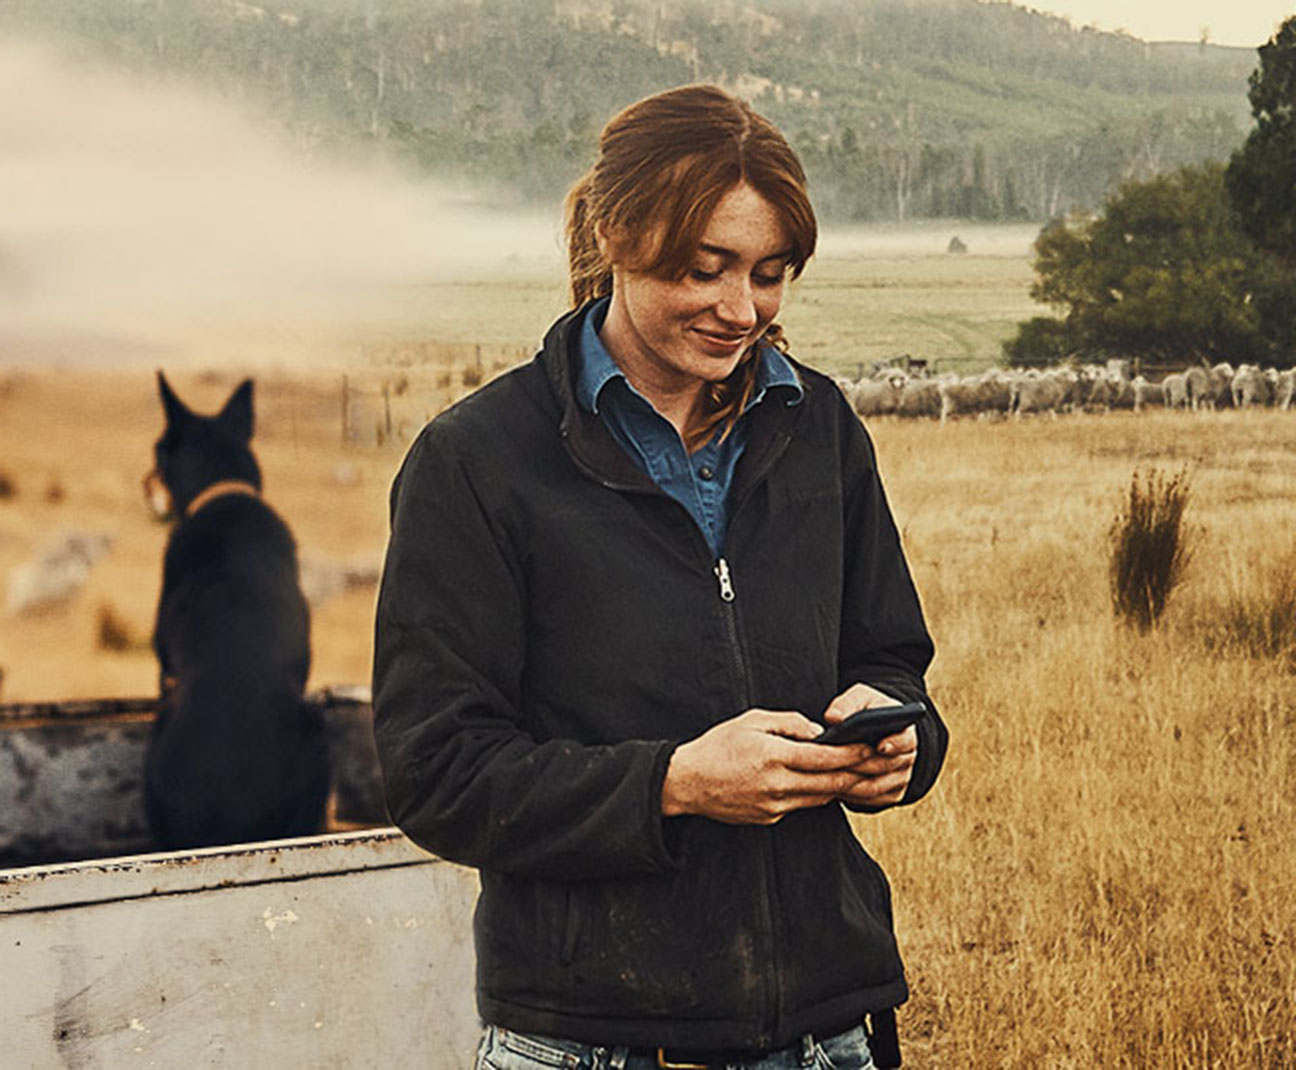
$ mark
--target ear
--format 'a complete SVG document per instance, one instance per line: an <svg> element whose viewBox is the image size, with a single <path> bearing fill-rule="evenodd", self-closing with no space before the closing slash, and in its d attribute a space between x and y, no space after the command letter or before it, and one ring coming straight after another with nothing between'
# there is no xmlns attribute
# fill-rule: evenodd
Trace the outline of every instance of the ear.
<svg viewBox="0 0 1296 1070"><path fill-rule="evenodd" d="M245 379L233 392L218 415L217 420L225 430L240 440L247 442L252 438L254 426L253 396L253 380Z"/></svg>
<svg viewBox="0 0 1296 1070"><path fill-rule="evenodd" d="M611 246L611 242L608 233L607 227L605 221L598 221L593 228L596 246L600 255L605 263L611 263L611 258L610 254Z"/></svg>
<svg viewBox="0 0 1296 1070"><path fill-rule="evenodd" d="M173 391L160 368L157 373L158 387L167 421L168 427L175 427L192 417L192 413Z"/></svg>

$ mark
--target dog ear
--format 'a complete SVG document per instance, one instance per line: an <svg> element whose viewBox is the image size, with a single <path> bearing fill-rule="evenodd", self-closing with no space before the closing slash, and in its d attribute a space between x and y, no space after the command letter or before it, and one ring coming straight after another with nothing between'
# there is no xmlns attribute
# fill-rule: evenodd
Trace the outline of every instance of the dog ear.
<svg viewBox="0 0 1296 1070"><path fill-rule="evenodd" d="M158 386L166 417L168 427L176 427L192 417L192 413L171 388L163 372L159 369L157 373Z"/></svg>
<svg viewBox="0 0 1296 1070"><path fill-rule="evenodd" d="M231 395L218 415L217 420L226 431L245 442L251 441L254 428L253 393L253 382L250 378L244 380Z"/></svg>

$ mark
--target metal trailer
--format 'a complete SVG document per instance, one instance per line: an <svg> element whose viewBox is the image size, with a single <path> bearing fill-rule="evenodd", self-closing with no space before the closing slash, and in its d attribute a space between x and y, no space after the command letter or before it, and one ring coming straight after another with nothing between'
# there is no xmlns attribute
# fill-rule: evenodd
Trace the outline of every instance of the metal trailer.
<svg viewBox="0 0 1296 1070"><path fill-rule="evenodd" d="M471 914L477 891L476 873L422 853L392 828L231 847L0 871L0 1022L0 1066L34 1070L195 1070L212 1066L241 1070L371 1070L377 1068L457 1070L471 1066L478 1030L474 1001Z"/></svg>
<svg viewBox="0 0 1296 1070"><path fill-rule="evenodd" d="M475 873L422 852L386 824L366 693L332 691L310 696L326 711L334 768L327 835L153 855L142 799L143 759L156 698L0 706L0 867L0 996L0 1066L24 1070L229 1067L235 1070L394 1067L444 1070L470 1066L478 1032L474 1002L471 914L478 887Z"/></svg>
<svg viewBox="0 0 1296 1070"><path fill-rule="evenodd" d="M145 697L0 705L0 868L143 853L154 849L145 814L143 778L145 752L157 704L156 697ZM307 696L325 715L332 765L332 781L325 832L389 825L382 794L381 776L372 735L372 715L368 688L326 689Z"/></svg>

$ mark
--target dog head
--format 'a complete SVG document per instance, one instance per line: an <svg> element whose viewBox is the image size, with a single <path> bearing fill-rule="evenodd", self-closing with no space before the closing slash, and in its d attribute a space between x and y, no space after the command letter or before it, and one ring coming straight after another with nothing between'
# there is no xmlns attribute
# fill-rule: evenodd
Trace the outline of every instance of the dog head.
<svg viewBox="0 0 1296 1070"><path fill-rule="evenodd" d="M216 415L206 416L193 412L174 392L160 370L156 376L167 425L154 447L155 466L145 477L145 494L154 513L162 520L181 515L204 490L218 483L235 482L259 490L261 486L260 470L250 446L254 426L252 380L246 379L237 387Z"/></svg>

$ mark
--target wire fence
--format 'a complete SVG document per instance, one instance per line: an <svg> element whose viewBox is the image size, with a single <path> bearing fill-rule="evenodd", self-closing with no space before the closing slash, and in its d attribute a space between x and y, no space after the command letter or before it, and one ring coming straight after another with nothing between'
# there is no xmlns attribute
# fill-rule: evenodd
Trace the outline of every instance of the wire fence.
<svg viewBox="0 0 1296 1070"><path fill-rule="evenodd" d="M341 441L356 446L404 445L409 442L430 419L499 374L530 359L534 353L528 347L427 341L403 341L365 344L361 350L360 370L342 374L339 385L339 409Z"/></svg>

